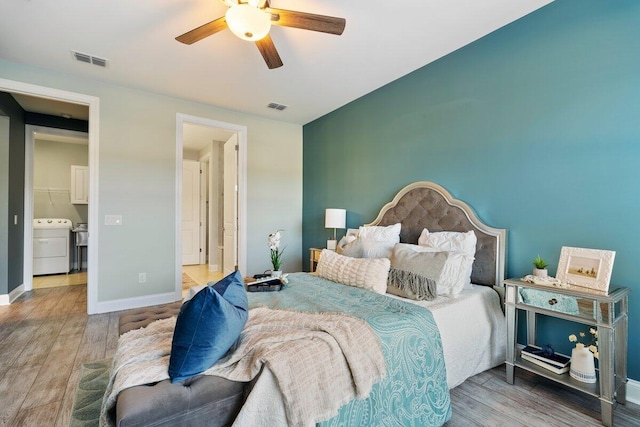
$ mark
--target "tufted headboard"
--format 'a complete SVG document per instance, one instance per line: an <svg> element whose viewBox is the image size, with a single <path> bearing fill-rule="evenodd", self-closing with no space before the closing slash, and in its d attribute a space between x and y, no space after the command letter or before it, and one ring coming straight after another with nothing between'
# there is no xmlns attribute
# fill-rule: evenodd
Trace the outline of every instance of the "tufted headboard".
<svg viewBox="0 0 640 427"><path fill-rule="evenodd" d="M470 206L458 199L454 199L448 191L439 185L431 182L423 181L413 183L405 187L394 197L392 201L383 206L376 219L368 225L390 225L400 222L402 225L400 237L400 242L416 244L423 229L427 228L430 232L445 231L465 232L473 229L477 237L476 253L471 276L471 282L478 285L502 286L505 271L506 259L506 229L499 229L491 227L481 222L475 214Z"/></svg>

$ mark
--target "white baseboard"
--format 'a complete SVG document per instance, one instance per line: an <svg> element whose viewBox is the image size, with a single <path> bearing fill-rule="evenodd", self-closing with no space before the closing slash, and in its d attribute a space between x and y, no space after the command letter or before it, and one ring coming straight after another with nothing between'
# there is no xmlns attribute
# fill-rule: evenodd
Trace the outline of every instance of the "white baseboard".
<svg viewBox="0 0 640 427"><path fill-rule="evenodd" d="M176 293L174 292L160 294L140 297L139 297L116 300L112 301L100 302L96 303L96 309L94 314L110 312L156 305L174 302L181 298L176 299Z"/></svg>
<svg viewBox="0 0 640 427"><path fill-rule="evenodd" d="M640 382L635 380L629 379L627 384L626 397L627 401L636 404L640 404Z"/></svg>
<svg viewBox="0 0 640 427"><path fill-rule="evenodd" d="M209 264L208 269L212 272L219 271L219 266L216 264Z"/></svg>
<svg viewBox="0 0 640 427"><path fill-rule="evenodd" d="M21 295L24 293L24 284L21 284L21 285L12 290L9 294L4 294L0 295L0 306L4 305L8 305L10 304Z"/></svg>

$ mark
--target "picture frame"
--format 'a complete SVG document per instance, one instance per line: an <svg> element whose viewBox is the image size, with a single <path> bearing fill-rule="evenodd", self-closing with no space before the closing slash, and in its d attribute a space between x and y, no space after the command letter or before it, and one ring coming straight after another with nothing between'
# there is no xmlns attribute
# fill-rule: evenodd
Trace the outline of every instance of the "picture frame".
<svg viewBox="0 0 640 427"><path fill-rule="evenodd" d="M615 255L615 251L570 247L562 246L556 278L562 282L607 294L609 287Z"/></svg>

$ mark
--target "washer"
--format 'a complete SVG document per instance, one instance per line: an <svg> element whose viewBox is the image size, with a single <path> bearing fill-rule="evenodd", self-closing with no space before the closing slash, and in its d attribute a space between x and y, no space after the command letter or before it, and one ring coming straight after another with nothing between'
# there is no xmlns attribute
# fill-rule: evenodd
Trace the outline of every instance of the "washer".
<svg viewBox="0 0 640 427"><path fill-rule="evenodd" d="M33 220L33 275L69 273L70 269L71 237L72 222L68 219L56 218L42 218Z"/></svg>

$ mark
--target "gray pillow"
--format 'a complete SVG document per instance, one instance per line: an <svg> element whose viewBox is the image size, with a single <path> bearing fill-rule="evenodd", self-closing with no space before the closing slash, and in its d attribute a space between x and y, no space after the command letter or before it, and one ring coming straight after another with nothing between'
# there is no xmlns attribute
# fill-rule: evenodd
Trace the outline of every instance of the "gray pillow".
<svg viewBox="0 0 640 427"><path fill-rule="evenodd" d="M345 245L342 249L340 254L344 256L355 258L364 258L364 248L361 239L357 239Z"/></svg>
<svg viewBox="0 0 640 427"><path fill-rule="evenodd" d="M387 292L406 298L417 300L433 300L437 295L437 284L445 264L449 256L448 252L428 252L416 251L408 245L397 244L394 247L391 260L391 267L388 278L387 288Z"/></svg>
<svg viewBox="0 0 640 427"><path fill-rule="evenodd" d="M436 281L427 277L412 272L391 267L389 272L387 284L387 293L413 300L434 300L437 294L437 285Z"/></svg>

